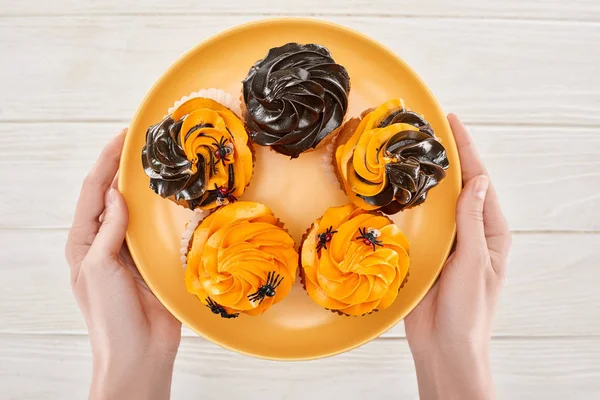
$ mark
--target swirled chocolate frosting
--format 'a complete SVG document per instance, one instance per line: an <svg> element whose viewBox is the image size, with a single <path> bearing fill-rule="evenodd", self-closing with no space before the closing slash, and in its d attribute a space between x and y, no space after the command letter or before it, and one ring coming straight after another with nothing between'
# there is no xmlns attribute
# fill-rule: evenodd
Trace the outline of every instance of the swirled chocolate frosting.
<svg viewBox="0 0 600 400"><path fill-rule="evenodd" d="M350 88L349 76L345 68L335 62L326 48L316 44L307 44L289 43L280 47L270 49L265 58L256 62L243 82L243 96L246 110L245 115L246 124L252 140L259 145L270 146L277 152L295 158L308 149L315 147L342 124L348 105L348 95Z"/></svg>
<svg viewBox="0 0 600 400"><path fill-rule="evenodd" d="M341 136L345 136L346 142L340 143L336 151L336 161L339 174L342 179L347 193L355 205L367 210L379 209L389 215L424 202L428 191L439 183L445 176L449 164L444 147L435 137L432 128L422 117L415 113L404 109L400 99L395 99L383 104L373 111L365 115L353 132L342 132Z"/></svg>
<svg viewBox="0 0 600 400"><path fill-rule="evenodd" d="M150 188L159 195L191 208L210 209L235 201L244 191L252 175L253 166L252 153L248 146L248 137L241 120L227 108L212 100L203 98L193 98L184 103L159 123L148 128L146 135L146 143L142 151L142 164L145 172L150 178Z"/></svg>

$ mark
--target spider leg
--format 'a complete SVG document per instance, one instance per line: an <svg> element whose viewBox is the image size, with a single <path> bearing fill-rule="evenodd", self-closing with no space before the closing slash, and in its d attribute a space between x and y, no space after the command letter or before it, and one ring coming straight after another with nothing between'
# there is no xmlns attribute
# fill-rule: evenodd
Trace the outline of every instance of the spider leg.
<svg viewBox="0 0 600 400"><path fill-rule="evenodd" d="M253 300L257 298L258 296L259 298L260 290L257 291L248 295L247 298L251 301L255 301Z"/></svg>
<svg viewBox="0 0 600 400"><path fill-rule="evenodd" d="M274 272L273 271L269 271L271 272L268 272L267 279L265 285L270 285L271 283L272 276Z"/></svg>
<svg viewBox="0 0 600 400"><path fill-rule="evenodd" d="M279 280L274 284L276 285L273 285L273 289L275 289L280 285L284 278L282 275Z"/></svg>
<svg viewBox="0 0 600 400"><path fill-rule="evenodd" d="M260 305L264 299L264 295L261 294L257 292L257 293L250 298L249 296L249 300L252 302L254 302L258 301Z"/></svg>
<svg viewBox="0 0 600 400"><path fill-rule="evenodd" d="M271 285L274 289L275 288L279 285L278 281L280 277L280 275L278 272L277 275L274 271L273 276L273 280ZM283 277L282 278L283 280Z"/></svg>
<svg viewBox="0 0 600 400"><path fill-rule="evenodd" d="M373 250L375 253L376 249L376 243L374 242L372 242Z"/></svg>
<svg viewBox="0 0 600 400"><path fill-rule="evenodd" d="M226 319L237 318L238 314L239 313L229 314L224 309L220 315L221 317Z"/></svg>

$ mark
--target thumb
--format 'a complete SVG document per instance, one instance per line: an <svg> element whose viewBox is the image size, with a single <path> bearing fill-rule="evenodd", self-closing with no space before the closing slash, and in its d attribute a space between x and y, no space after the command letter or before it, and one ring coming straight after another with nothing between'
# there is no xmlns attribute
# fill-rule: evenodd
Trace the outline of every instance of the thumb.
<svg viewBox="0 0 600 400"><path fill-rule="evenodd" d="M123 243L128 223L128 212L126 204L121 194L116 189L112 188L105 194L105 210L103 215L102 224L99 229L98 233L92 245L91 251L97 252L104 255L118 255Z"/></svg>
<svg viewBox="0 0 600 400"><path fill-rule="evenodd" d="M469 180L465 186L458 200L457 209L457 252L461 252L461 248L468 251L482 247L487 247L485 236L483 217L483 210L487 190L489 186L489 178L484 175L479 175Z"/></svg>

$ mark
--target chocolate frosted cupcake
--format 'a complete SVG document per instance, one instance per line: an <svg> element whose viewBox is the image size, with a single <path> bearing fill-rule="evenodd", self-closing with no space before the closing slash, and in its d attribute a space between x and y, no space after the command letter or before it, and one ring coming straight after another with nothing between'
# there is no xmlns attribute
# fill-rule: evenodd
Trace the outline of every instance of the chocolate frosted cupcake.
<svg viewBox="0 0 600 400"><path fill-rule="evenodd" d="M243 112L250 138L259 145L269 146L277 152L295 158L304 152L323 145L334 136L334 132L343 122L348 106L348 96L350 88L349 76L345 68L335 62L326 48L316 44L307 44L289 43L280 47L270 49L265 58L255 63L243 83Z"/></svg>
<svg viewBox="0 0 600 400"><path fill-rule="evenodd" d="M148 128L146 135L146 144L142 151L142 163L145 173L150 177L150 188L159 195L191 209L209 210L234 201L243 194L250 181L253 171L253 155L248 142L248 136L241 120L228 108L209 98L196 97L185 101L159 123Z"/></svg>
<svg viewBox="0 0 600 400"><path fill-rule="evenodd" d="M307 233L301 247L301 265L304 286L311 299L324 308L346 315L359 316L387 308L394 302L403 283L407 277L409 266L409 244L401 229L380 213L362 210L351 204L345 206L329 208L321 218L317 219Z"/></svg>
<svg viewBox="0 0 600 400"><path fill-rule="evenodd" d="M185 258L185 280L188 291L194 294L214 313L223 318L235 318L241 313L252 315L260 315L287 296L295 280L298 263L298 254L293 240L269 208L260 203L240 201L218 209L197 225L189 226L183 236L188 242L182 251L186 251Z"/></svg>
<svg viewBox="0 0 600 400"><path fill-rule="evenodd" d="M366 210L380 210L388 215L424 203L428 191L439 183L445 176L449 164L444 147L435 137L432 128L421 116L404 108L401 99L393 99L381 105L372 111L364 113L361 120L354 119L347 122L341 130L336 143L335 160L336 174L346 193L355 205Z"/></svg>

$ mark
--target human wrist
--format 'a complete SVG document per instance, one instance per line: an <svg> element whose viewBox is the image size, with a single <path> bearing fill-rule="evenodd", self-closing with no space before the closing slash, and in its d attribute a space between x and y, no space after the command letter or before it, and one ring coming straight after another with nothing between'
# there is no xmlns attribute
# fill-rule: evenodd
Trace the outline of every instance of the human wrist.
<svg viewBox="0 0 600 400"><path fill-rule="evenodd" d="M457 346L446 345L433 347L428 351L413 355L417 374L420 398L424 400L446 399L477 400L486 400L495 398L489 358L489 345L473 345L469 344Z"/></svg>
<svg viewBox="0 0 600 400"><path fill-rule="evenodd" d="M90 394L90 399L95 400L113 399L117 400L124 399L153 399L160 400L169 398L175 358L176 353L151 351L141 354L119 354L112 352L94 356L92 384Z"/></svg>

